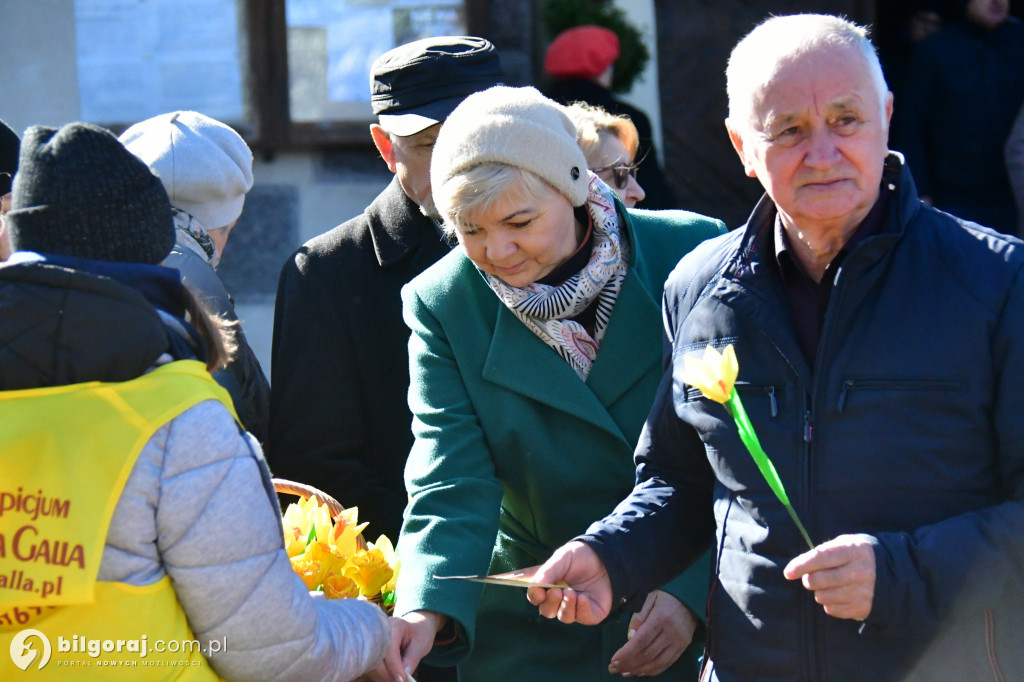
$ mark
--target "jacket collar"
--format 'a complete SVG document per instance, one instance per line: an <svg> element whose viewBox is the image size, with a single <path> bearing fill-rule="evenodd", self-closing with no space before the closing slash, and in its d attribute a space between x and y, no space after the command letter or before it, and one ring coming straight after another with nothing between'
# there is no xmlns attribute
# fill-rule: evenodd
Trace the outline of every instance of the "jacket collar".
<svg viewBox="0 0 1024 682"><path fill-rule="evenodd" d="M788 304L779 279L774 250L774 224L778 210L769 197L764 195L753 210L738 247L723 269L723 276L717 283L714 294L725 303L741 311L761 329L792 330ZM886 217L880 232L858 244L843 262L836 275L836 281L882 270L875 267L888 256L902 237L909 223L920 209L920 202L909 170L900 154L891 151L886 160L881 183L894 194L890 198ZM787 332L772 337L799 376L811 377L810 365L800 350L794 334ZM848 287L845 307L851 309L857 306L859 298L868 294L869 286Z"/></svg>
<svg viewBox="0 0 1024 682"><path fill-rule="evenodd" d="M920 209L920 203L912 177L902 155L897 152L890 152L885 160L881 184L893 192L881 233L866 240L857 250L878 256L889 250L902 235L907 225ZM765 263L767 258L774 257L774 226L778 210L766 193L757 203L748 220L743 238L730 267L739 275L752 268L756 269L758 261Z"/></svg>
<svg viewBox="0 0 1024 682"><path fill-rule="evenodd" d="M421 254L430 259L423 264L433 263L438 256L448 250L432 220L423 215L416 204L405 193L396 177L381 194L377 196L365 212L369 231L379 265L383 268L395 266L411 256L415 258ZM420 250L421 245L429 247Z"/></svg>
<svg viewBox="0 0 1024 682"><path fill-rule="evenodd" d="M498 311L490 346L482 372L484 379L591 423L626 442L626 437L609 413L609 408L649 372L658 368L659 351L646 354L636 349L638 330L662 329L659 300L650 293L641 278L642 269L633 228L624 210L619 207L620 218L624 220L630 240L631 264L617 301L598 355L586 383L581 382L570 366L537 337L504 305L497 301Z"/></svg>

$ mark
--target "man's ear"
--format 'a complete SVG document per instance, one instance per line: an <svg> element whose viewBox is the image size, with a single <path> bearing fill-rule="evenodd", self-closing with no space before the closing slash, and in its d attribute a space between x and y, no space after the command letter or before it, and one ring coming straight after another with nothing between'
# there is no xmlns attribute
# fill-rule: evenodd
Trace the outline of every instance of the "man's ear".
<svg viewBox="0 0 1024 682"><path fill-rule="evenodd" d="M725 124L731 142L743 165L746 175L750 177L756 177L756 171L748 161L744 151L744 143L742 135L736 126L728 119L725 119Z"/></svg>
<svg viewBox="0 0 1024 682"><path fill-rule="evenodd" d="M396 173L396 161L394 153L393 146L389 133L378 124L371 124L370 127L372 139L376 147L392 173Z"/></svg>

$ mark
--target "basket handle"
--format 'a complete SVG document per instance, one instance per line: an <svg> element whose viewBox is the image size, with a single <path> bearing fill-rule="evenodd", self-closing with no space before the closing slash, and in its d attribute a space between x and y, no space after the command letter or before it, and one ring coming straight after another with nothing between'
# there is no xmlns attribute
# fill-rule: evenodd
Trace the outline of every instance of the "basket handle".
<svg viewBox="0 0 1024 682"><path fill-rule="evenodd" d="M304 499L312 497L327 508L332 520L336 521L345 509L343 505L330 495L312 486L280 478L271 478L276 492L296 495ZM357 547L364 550L368 548L365 538L360 534L356 539Z"/></svg>
<svg viewBox="0 0 1024 682"><path fill-rule="evenodd" d="M339 514L344 511L344 507L333 497L318 489L308 485L280 478L273 478L272 481L276 492L296 495L304 499L312 497L316 499L319 503L326 506L332 519L336 519Z"/></svg>

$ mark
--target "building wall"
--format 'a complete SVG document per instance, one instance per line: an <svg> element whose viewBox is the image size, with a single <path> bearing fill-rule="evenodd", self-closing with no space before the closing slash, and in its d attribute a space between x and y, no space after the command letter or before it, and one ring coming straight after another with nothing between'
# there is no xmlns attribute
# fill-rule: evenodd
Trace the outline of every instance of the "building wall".
<svg viewBox="0 0 1024 682"><path fill-rule="evenodd" d="M731 226L741 222L759 188L744 179L724 133L724 59L735 40L768 11L841 11L859 21L871 21L873 0L773 1L678 2L674 0L614 0L646 36L652 59L628 99L650 115L664 167L683 207L726 218ZM246 336L269 371L274 296L280 266L300 244L362 211L392 177L372 146L367 130L365 145L340 149L306 149L266 156L258 151L254 167L255 185L224 255L220 273L235 299ZM3 0L3 19L0 23L0 59L7 76L0 99L0 116L18 131L32 124L59 126L79 118L79 97L75 58L74 0ZM485 7L483 34L498 46L509 85L528 85L538 81L546 43L539 17L543 0L467 0L476 14Z"/></svg>

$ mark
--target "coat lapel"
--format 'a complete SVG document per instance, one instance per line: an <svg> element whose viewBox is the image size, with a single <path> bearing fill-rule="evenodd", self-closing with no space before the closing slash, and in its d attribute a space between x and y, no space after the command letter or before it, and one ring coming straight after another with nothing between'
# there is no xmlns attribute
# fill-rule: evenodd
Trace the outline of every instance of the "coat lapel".
<svg viewBox="0 0 1024 682"><path fill-rule="evenodd" d="M657 340L661 338L662 320L659 307L636 275L635 270L631 269L623 284L604 338L588 379L587 384L602 404L611 405L651 371L660 371L661 345ZM641 339L655 339L651 348L645 349L640 347Z"/></svg>
<svg viewBox="0 0 1024 682"><path fill-rule="evenodd" d="M483 378L512 391L588 422L621 438L621 431L591 389L580 380L568 364L551 348L546 345L503 305L500 304L494 332L483 370Z"/></svg>
<svg viewBox="0 0 1024 682"><path fill-rule="evenodd" d="M422 214L414 202L406 196L396 178L366 210L369 230L379 265L385 269L408 261L413 272L419 273L435 262L449 250L431 220Z"/></svg>
<svg viewBox="0 0 1024 682"><path fill-rule="evenodd" d="M483 370L483 378L510 390L586 421L625 441L625 437L605 406L611 405L652 369L656 370L659 360L658 346L650 353L638 352L637 344L641 338L649 338L652 324L657 331L661 328L660 315L657 307L636 276L631 271L624 283L604 340L586 384L580 381L570 366L551 348L545 344L505 306L500 303L494 332Z"/></svg>

